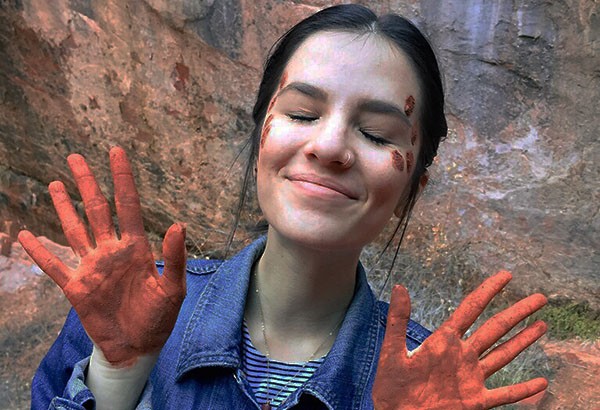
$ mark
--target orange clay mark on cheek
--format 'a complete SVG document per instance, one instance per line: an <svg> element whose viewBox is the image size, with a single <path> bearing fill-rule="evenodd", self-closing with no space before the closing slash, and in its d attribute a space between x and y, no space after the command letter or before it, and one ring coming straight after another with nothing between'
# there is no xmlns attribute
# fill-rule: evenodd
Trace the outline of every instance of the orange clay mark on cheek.
<svg viewBox="0 0 600 410"><path fill-rule="evenodd" d="M416 102L414 97L411 95L409 95L406 100L405 103L404 111L407 116L410 117L412 114L413 113Z"/></svg>
<svg viewBox="0 0 600 410"><path fill-rule="evenodd" d="M401 172L404 171L404 158L401 153L397 150L393 150L391 153L393 167L399 171Z"/></svg>
<svg viewBox="0 0 600 410"><path fill-rule="evenodd" d="M406 154L406 164L407 172L410 173L411 171L412 166L414 162L414 155L412 151L408 151Z"/></svg>

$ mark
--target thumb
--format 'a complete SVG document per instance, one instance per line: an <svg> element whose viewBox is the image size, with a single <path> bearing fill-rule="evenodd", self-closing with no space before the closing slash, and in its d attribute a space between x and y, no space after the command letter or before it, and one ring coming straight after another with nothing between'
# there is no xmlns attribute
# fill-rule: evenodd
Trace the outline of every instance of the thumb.
<svg viewBox="0 0 600 410"><path fill-rule="evenodd" d="M401 285L395 285L392 290L389 310L388 314L386 331L382 347L382 350L388 350L396 352L404 352L406 349L406 332L411 310L409 292Z"/></svg>
<svg viewBox="0 0 600 410"><path fill-rule="evenodd" d="M163 243L163 255L165 263L165 267L163 272L163 276L169 283L169 288L176 288L173 290L185 289L186 250L185 246L186 226L182 223L174 223L167 231Z"/></svg>

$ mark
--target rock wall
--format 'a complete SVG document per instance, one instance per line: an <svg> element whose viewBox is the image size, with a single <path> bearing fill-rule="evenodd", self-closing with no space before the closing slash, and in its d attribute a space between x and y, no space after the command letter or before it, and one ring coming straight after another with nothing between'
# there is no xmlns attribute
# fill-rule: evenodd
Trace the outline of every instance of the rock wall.
<svg viewBox="0 0 600 410"><path fill-rule="evenodd" d="M190 245L205 255L221 248L229 230L236 201L240 162L231 167L251 128L250 115L264 59L272 42L298 19L336 1L134 0L123 2L110 0L8 0L0 2L0 217L64 243L45 187L54 179L64 180L75 199L77 194L64 159L71 151L85 154L98 176L106 193L111 193L107 148L117 143L133 157L148 230L156 241L173 220L187 221ZM600 225L600 155L598 102L600 98L600 4L590 0L483 1L391 0L367 3L378 12L395 11L412 19L428 34L438 51L445 78L451 131L432 170L432 183L415 210L405 250L417 253L422 242L442 237L445 245L465 244L487 273L503 267L514 271L518 288L525 292L536 290L587 300L599 307Z"/></svg>

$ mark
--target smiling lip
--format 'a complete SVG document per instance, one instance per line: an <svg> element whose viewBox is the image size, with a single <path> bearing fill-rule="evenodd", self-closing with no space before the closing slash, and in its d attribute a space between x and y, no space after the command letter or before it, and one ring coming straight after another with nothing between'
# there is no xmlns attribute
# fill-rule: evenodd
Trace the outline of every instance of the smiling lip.
<svg viewBox="0 0 600 410"><path fill-rule="evenodd" d="M322 187L332 190L349 198L350 199L358 199L358 195L353 190L334 180L321 176L313 174L294 174L287 177L291 182L303 182L316 185Z"/></svg>

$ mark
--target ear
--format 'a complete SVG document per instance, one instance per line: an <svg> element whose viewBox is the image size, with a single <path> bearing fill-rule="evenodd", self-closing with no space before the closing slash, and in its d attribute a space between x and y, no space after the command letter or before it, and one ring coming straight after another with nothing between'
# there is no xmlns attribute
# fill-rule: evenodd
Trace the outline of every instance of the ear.
<svg viewBox="0 0 600 410"><path fill-rule="evenodd" d="M427 169L426 169L419 179L419 183L418 190L416 196L415 202L419 199L421 195L429 180L429 173ZM400 201L394 212L395 216L399 218L401 217L405 203L406 199Z"/></svg>

